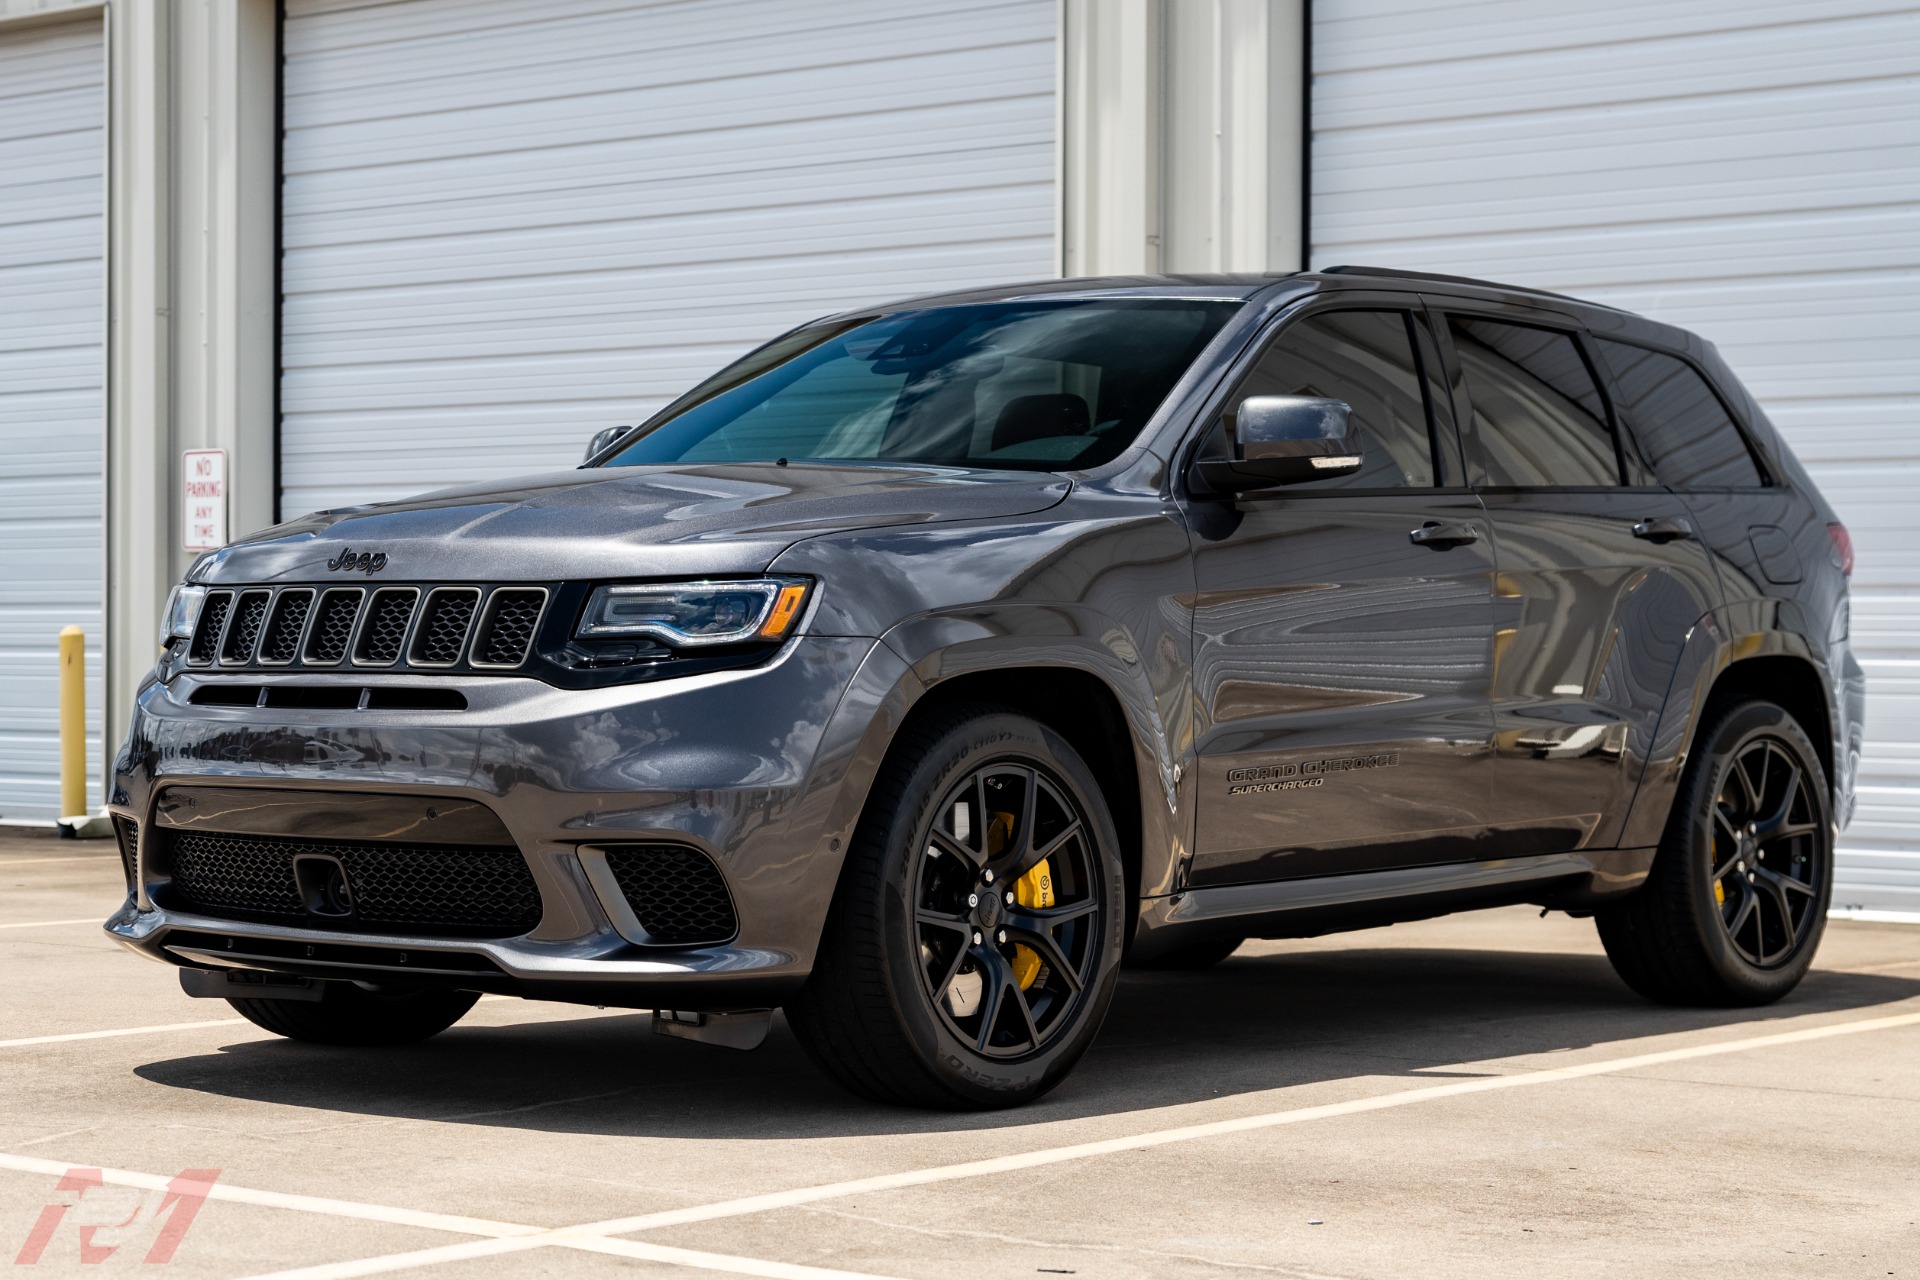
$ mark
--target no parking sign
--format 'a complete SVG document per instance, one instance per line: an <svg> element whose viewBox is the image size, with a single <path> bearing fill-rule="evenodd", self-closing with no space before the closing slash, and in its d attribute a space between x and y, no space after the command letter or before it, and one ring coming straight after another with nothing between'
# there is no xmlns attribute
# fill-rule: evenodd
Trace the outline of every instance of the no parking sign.
<svg viewBox="0 0 1920 1280"><path fill-rule="evenodd" d="M227 481L226 452L222 449L201 449L183 451L184 520L183 547L187 550L206 550L221 547L227 542Z"/></svg>

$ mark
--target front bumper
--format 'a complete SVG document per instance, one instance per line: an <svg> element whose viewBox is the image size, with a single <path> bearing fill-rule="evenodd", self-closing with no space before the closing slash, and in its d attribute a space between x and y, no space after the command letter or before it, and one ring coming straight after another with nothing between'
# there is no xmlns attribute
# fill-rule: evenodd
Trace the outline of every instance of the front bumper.
<svg viewBox="0 0 1920 1280"><path fill-rule="evenodd" d="M156 960L189 967L250 967L329 978L429 982L528 996L623 1006L716 1010L778 1005L808 974L866 782L862 748L880 701L906 671L888 649L864 638L802 637L763 667L604 689L564 690L519 677L441 677L432 683L461 690L469 706L458 712L321 711L192 705L194 690L221 677L186 675L144 688L115 771L111 810L139 826L134 892L104 927L113 938ZM250 923L168 906L166 859L156 849L156 800L167 786L192 786L477 801L497 817L526 861L541 896L540 923L519 937L481 938L342 927L335 921ZM721 869L736 908L738 933L724 946L664 947L636 942L583 864L583 848L666 840L700 849ZM314 684L325 676L248 674L246 682ZM422 677L343 676L345 680L419 687Z"/></svg>

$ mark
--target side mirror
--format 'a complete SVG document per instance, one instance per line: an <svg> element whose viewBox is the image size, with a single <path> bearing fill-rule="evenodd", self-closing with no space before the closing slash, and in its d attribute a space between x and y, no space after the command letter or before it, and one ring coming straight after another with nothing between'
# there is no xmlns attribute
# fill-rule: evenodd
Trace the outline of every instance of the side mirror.
<svg viewBox="0 0 1920 1280"><path fill-rule="evenodd" d="M1242 401L1226 418L1233 445L1232 459L1202 459L1195 465L1202 480L1217 492L1232 493L1348 474L1360 469L1364 456L1359 439L1349 434L1350 405L1334 399L1290 396L1255 396Z"/></svg>
<svg viewBox="0 0 1920 1280"><path fill-rule="evenodd" d="M624 435L633 430L633 425L621 425L602 429L594 434L587 447L584 461L589 461L602 452L609 448Z"/></svg>

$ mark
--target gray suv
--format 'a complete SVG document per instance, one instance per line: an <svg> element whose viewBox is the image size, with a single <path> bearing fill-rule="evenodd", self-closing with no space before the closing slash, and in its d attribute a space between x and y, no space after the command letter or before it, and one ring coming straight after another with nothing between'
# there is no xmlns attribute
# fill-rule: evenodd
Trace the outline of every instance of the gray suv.
<svg viewBox="0 0 1920 1280"><path fill-rule="evenodd" d="M1848 536L1751 396L1699 337L1615 310L1529 290L1380 269L1292 275L1051 281L880 306L808 323L741 359L637 427L609 432L580 469L302 517L201 557L176 591L111 784L128 894L107 932L277 1034L362 1047L418 1040L452 1025L483 992L653 1010L657 1032L751 1048L779 1008L817 1063L861 1096L912 1105L982 1108L1032 1100L1062 1079L1096 1034L1122 966L1205 967L1248 938L1298 937L1520 901L1592 917L1622 979L1656 1001L1755 1005L1791 991L1818 945L1861 743L1862 673L1848 647Z"/></svg>

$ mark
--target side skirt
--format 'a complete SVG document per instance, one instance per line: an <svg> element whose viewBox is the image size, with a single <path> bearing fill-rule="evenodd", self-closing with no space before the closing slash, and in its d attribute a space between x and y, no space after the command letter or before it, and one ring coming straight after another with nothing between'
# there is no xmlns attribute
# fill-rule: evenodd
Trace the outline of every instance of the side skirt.
<svg viewBox="0 0 1920 1280"><path fill-rule="evenodd" d="M1208 937L1232 936L1274 938L1307 937L1434 917L1456 911L1529 902L1582 915L1608 899L1637 889L1650 870L1656 849L1646 848L1577 851L1521 858L1430 866L1197 889L1143 901L1131 953L1140 959Z"/></svg>

